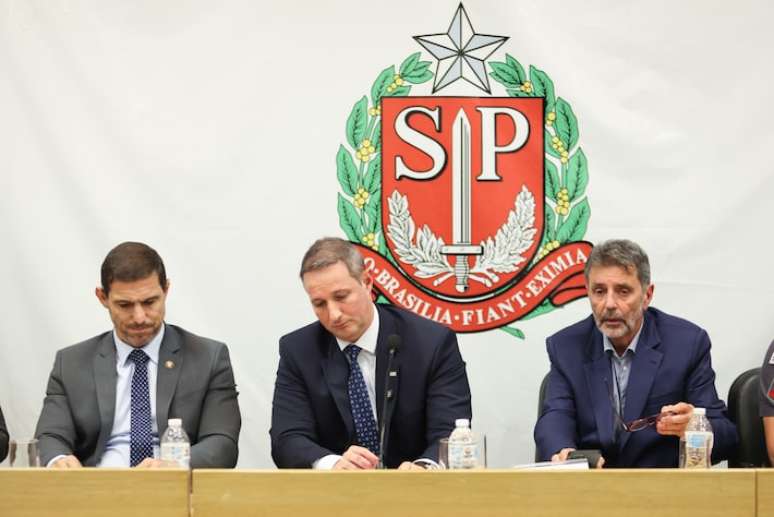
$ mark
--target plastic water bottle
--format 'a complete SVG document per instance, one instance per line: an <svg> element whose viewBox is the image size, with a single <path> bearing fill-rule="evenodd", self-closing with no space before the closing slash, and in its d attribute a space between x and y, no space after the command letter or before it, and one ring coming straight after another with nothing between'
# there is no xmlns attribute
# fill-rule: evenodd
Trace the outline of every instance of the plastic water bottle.
<svg viewBox="0 0 774 517"><path fill-rule="evenodd" d="M679 464L680 468L693 469L711 468L711 456L714 439L714 436L711 425L706 416L706 412L705 408L694 408L693 413L685 432L684 437L680 439L679 460Z"/></svg>
<svg viewBox="0 0 774 517"><path fill-rule="evenodd" d="M449 469L471 469L477 466L477 455L475 439L468 419L463 418L455 420L455 428L450 435L448 445L448 464Z"/></svg>
<svg viewBox="0 0 774 517"><path fill-rule="evenodd" d="M160 447L162 460L172 462L183 468L190 468L190 442L186 432L182 429L182 419L168 419L168 426L161 439L161 443Z"/></svg>

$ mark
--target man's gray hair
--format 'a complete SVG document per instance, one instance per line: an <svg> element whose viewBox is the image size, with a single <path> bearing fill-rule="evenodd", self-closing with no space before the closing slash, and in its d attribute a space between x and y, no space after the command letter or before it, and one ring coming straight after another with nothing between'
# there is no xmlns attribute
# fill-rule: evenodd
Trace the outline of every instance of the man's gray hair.
<svg viewBox="0 0 774 517"><path fill-rule="evenodd" d="M594 246L589 257L584 270L584 276L588 281L590 269L595 266L618 266L628 270L632 268L636 271L639 281L645 290L650 284L651 280L651 275L649 261L647 254L639 245L632 241L624 239L610 239Z"/></svg>
<svg viewBox="0 0 774 517"><path fill-rule="evenodd" d="M333 237L324 237L314 242L304 255L299 276L303 279L304 274L331 266L340 261L344 263L350 275L360 282L365 266L363 257L352 243L344 239Z"/></svg>

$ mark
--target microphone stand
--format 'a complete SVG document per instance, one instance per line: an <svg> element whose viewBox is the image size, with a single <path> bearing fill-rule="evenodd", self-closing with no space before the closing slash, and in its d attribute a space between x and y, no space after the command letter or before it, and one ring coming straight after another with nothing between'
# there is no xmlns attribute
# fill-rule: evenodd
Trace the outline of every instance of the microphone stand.
<svg viewBox="0 0 774 517"><path fill-rule="evenodd" d="M393 397L393 391L390 380L391 378L391 373L398 374L395 372L391 372L393 360L398 347L399 337L393 336L398 339L390 339L389 357L386 372L385 371L384 394L382 408L382 423L380 427L379 450L378 462L377 469L385 469L384 463L385 451L385 435L388 428L391 414L388 411L388 403Z"/></svg>

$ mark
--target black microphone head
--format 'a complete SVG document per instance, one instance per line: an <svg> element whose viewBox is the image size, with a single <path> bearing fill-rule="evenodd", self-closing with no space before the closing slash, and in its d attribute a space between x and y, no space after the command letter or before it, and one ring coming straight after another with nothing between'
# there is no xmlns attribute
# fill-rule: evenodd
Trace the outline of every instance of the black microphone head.
<svg viewBox="0 0 774 517"><path fill-rule="evenodd" d="M387 344L389 352L393 354L397 353L400 347L401 341L401 336L394 334L388 336L387 340Z"/></svg>

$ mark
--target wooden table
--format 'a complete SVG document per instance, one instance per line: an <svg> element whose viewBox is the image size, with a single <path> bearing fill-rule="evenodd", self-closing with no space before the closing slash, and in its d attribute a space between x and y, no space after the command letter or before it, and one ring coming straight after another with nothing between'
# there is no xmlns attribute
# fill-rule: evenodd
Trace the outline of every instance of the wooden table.
<svg viewBox="0 0 774 517"><path fill-rule="evenodd" d="M607 515L630 517L680 516L685 517L755 516L756 512L756 470L715 469L703 471L658 470L547 471L410 472L367 472L257 471L198 470L193 473L192 502L195 517L227 516L273 516L345 517L357 515L424 516L484 516L488 517L522 515L553 517L560 516L597 517Z"/></svg>
<svg viewBox="0 0 774 517"><path fill-rule="evenodd" d="M759 469L757 472L757 515L760 517L774 517L774 469Z"/></svg>
<svg viewBox="0 0 774 517"><path fill-rule="evenodd" d="M382 471L353 473L349 472L218 470L195 470L192 475L182 470L123 470L90 469L61 471L42 469L0 469L0 517L71 516L75 517L130 516L152 517L271 516L347 517L351 515L432 516L514 516L642 517L678 516L682 517L747 516L774 517L774 470L716 469L701 471L657 470L549 471L406 472Z"/></svg>
<svg viewBox="0 0 774 517"><path fill-rule="evenodd" d="M119 517L130 516L153 517L189 517L189 471L168 469L163 470L95 469L62 470L42 469L0 469L0 517L36 517L40 516L85 517Z"/></svg>

